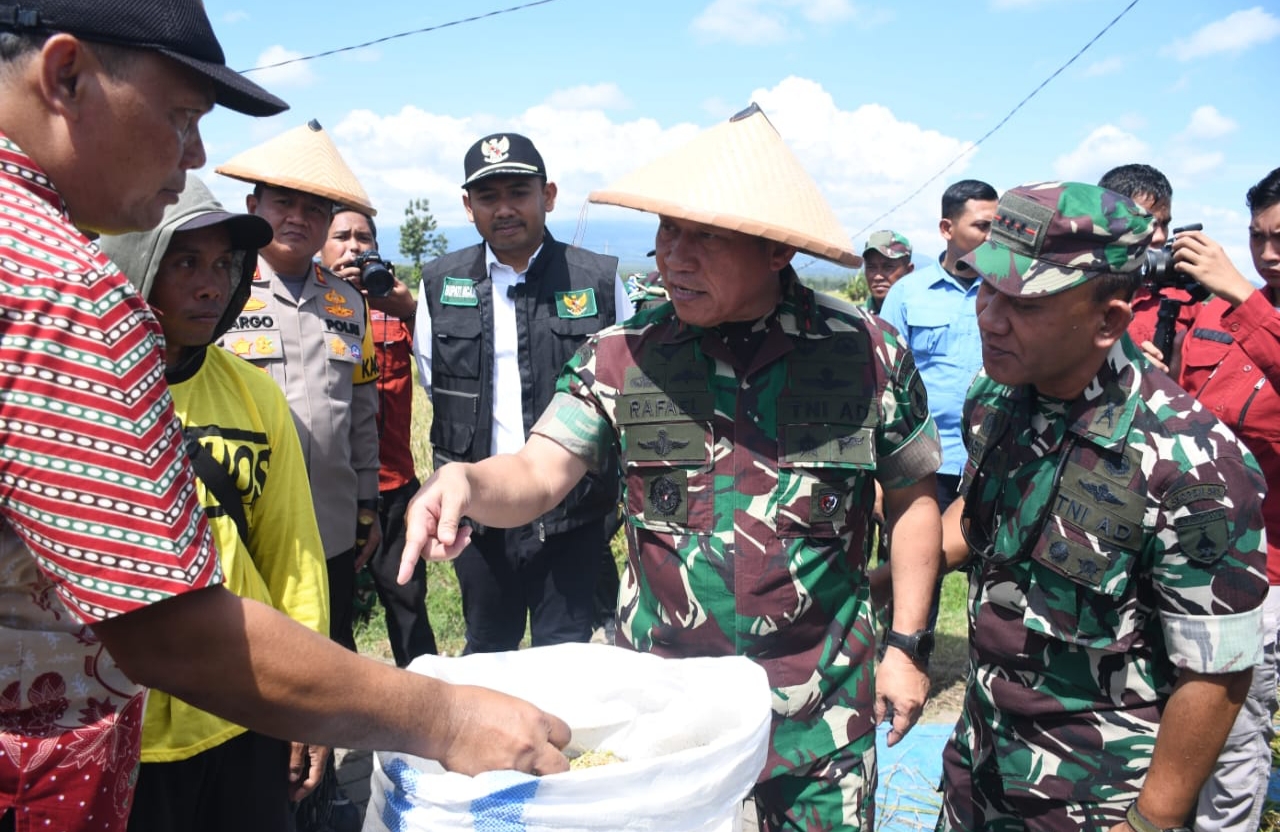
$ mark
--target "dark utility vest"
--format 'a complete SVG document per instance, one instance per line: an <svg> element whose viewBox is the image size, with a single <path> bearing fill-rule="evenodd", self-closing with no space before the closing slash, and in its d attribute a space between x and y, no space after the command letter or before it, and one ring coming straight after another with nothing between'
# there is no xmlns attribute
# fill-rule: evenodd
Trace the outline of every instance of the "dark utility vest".
<svg viewBox="0 0 1280 832"><path fill-rule="evenodd" d="M430 433L435 467L451 461L478 461L490 455L492 439L494 361L492 287L485 263L485 248L482 244L442 256L424 267L420 292L425 294L431 321L432 404L434 413ZM588 337L616 320L615 286L618 259L559 243L546 231L541 251L527 270L525 281L514 286L521 402L525 437L552 399L561 369ZM601 517L616 507L618 488L617 465L607 465L603 479L589 472L561 504L539 519L544 534L557 534Z"/></svg>

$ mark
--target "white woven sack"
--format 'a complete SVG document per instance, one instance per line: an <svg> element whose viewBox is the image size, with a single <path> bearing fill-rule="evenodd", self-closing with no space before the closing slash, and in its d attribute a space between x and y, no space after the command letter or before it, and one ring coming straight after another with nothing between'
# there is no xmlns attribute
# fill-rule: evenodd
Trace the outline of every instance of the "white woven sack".
<svg viewBox="0 0 1280 832"><path fill-rule="evenodd" d="M613 751L623 762L539 778L511 771L491 772L474 777L447 772L434 762L396 753L376 753L364 831L437 832L444 829L489 832L729 832L735 828L739 807L765 765L772 699L764 670L742 657L667 659L606 645L568 644L498 654L479 654L459 658L419 657L408 668L454 683L484 686L517 695L564 719L574 732L570 748Z"/></svg>

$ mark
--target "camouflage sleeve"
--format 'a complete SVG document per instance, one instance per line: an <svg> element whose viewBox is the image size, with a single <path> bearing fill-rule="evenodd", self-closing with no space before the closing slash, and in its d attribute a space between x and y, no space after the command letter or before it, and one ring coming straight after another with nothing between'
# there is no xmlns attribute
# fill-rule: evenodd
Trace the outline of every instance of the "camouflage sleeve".
<svg viewBox="0 0 1280 832"><path fill-rule="evenodd" d="M555 396L530 431L557 442L584 461L592 472L598 475L608 475L606 468L616 465L615 431L589 380L594 377L589 369L594 365L594 348L599 336L593 336L566 364L557 380Z"/></svg>
<svg viewBox="0 0 1280 832"><path fill-rule="evenodd" d="M1176 477L1161 496L1156 525L1156 557L1152 568L1163 631L1171 661L1178 667L1204 673L1225 673L1245 669L1261 661L1261 604L1267 591L1264 532L1260 508L1264 482L1253 458L1226 445L1235 443L1223 426L1217 425L1214 431L1225 434L1217 453Z"/></svg>
<svg viewBox="0 0 1280 832"><path fill-rule="evenodd" d="M941 462L941 447L936 427L930 413L925 389L910 350L893 335L882 330L888 357L888 380L881 397L880 405L882 418L877 435L877 478L884 488L902 488L936 472Z"/></svg>

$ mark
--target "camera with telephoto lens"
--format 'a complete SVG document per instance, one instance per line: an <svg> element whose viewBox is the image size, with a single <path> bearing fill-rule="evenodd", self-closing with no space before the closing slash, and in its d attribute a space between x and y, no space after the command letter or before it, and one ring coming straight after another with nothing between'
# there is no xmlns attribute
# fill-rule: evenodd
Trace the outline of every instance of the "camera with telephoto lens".
<svg viewBox="0 0 1280 832"><path fill-rule="evenodd" d="M369 296L377 298L387 296L394 289L395 279L389 267L382 259L378 251L374 250L368 250L357 254L351 263L360 269L361 283Z"/></svg>
<svg viewBox="0 0 1280 832"><path fill-rule="evenodd" d="M1143 282L1150 289L1174 288L1183 290L1195 296L1204 290L1199 283L1190 275L1178 269L1173 260L1172 243L1179 233L1202 230L1202 224L1197 223L1173 229L1167 242L1159 249L1149 248L1146 253L1146 259L1142 269Z"/></svg>

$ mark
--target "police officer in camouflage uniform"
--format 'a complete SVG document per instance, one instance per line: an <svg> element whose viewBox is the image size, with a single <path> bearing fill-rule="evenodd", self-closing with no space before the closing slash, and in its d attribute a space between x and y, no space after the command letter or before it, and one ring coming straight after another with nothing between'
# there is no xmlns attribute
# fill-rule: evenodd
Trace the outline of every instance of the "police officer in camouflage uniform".
<svg viewBox="0 0 1280 832"><path fill-rule="evenodd" d="M1149 363L1125 333L1132 314L1128 306L1152 232L1150 215L1127 198L1090 184L1048 183L1012 189L1000 200L990 240L966 258L983 279L977 302L984 366L966 398L965 420L968 455L960 498L943 519L948 563L967 559L970 572L970 674L963 715L944 753L942 830L1167 830L1185 827L1260 659L1260 604L1267 590L1259 496L1265 486L1253 458L1222 424Z"/></svg>
<svg viewBox="0 0 1280 832"><path fill-rule="evenodd" d="M874 724L893 706L892 744L910 730L927 696L926 662L933 637L925 629L939 566L940 528L933 481L941 450L910 352L873 315L802 286L790 262L797 249L856 267L859 258L820 193L762 113L752 108L590 199L660 213L656 259L672 301L600 332L570 361L559 381L558 392L519 453L440 469L412 504L406 555L454 556L469 534L456 532L460 515L497 527L521 523L556 503L588 470L602 471L616 453L621 461L629 555L618 607L617 643L668 657L744 655L764 666L773 689L774 717L767 761L754 794L762 830L857 830L872 825L875 782ZM882 483L894 544L894 642L872 680L875 645L866 575L871 505L875 481Z"/></svg>

